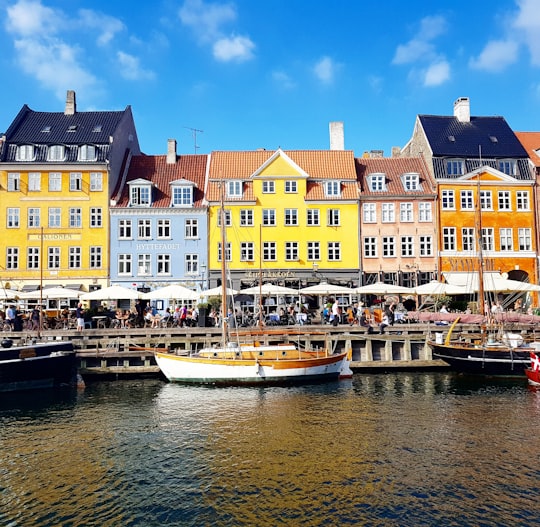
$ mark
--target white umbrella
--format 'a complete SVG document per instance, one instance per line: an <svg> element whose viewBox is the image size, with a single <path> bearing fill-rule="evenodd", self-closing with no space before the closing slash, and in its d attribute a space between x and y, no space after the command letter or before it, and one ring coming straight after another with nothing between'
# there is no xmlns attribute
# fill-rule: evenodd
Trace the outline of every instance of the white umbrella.
<svg viewBox="0 0 540 527"><path fill-rule="evenodd" d="M353 291L357 294L371 294L376 295L399 294L414 294L414 289L396 285L383 283L384 282L376 282L376 283L365 285L357 288Z"/></svg>
<svg viewBox="0 0 540 527"><path fill-rule="evenodd" d="M134 299L138 299L142 297L142 292L117 285L112 286L100 289L81 295L80 299L85 301L90 300L113 300Z"/></svg>
<svg viewBox="0 0 540 527"><path fill-rule="evenodd" d="M466 288L458 285L441 282L433 280L428 283L418 286L414 288L414 292L418 295L436 295L434 296L450 295L467 294L468 292Z"/></svg>
<svg viewBox="0 0 540 527"><path fill-rule="evenodd" d="M24 299L71 299L78 298L85 293L84 292L62 287L53 287L49 288L46 288L42 290L36 290L23 293L19 294L19 298Z"/></svg>
<svg viewBox="0 0 540 527"><path fill-rule="evenodd" d="M173 284L157 289L145 294L143 294L142 298L150 300L153 299L164 299L174 300L178 299L193 300L199 297L198 293L190 289L180 285L176 284Z"/></svg>
<svg viewBox="0 0 540 527"><path fill-rule="evenodd" d="M355 289L348 288L343 286L336 285L325 282L318 283L320 284L300 289L300 293L304 295L311 295L315 296L320 295L348 295L355 294Z"/></svg>
<svg viewBox="0 0 540 527"><path fill-rule="evenodd" d="M294 289L269 283L266 283L260 286L255 286L245 289L239 291L240 294L258 295L260 294L265 295L299 295L299 291Z"/></svg>
<svg viewBox="0 0 540 527"><path fill-rule="evenodd" d="M0 288L0 300L9 300L14 299L21 296L19 295L23 294L19 291L8 289Z"/></svg>
<svg viewBox="0 0 540 527"><path fill-rule="evenodd" d="M219 286L205 291L201 291L198 295L200 299L200 297L221 296L223 291L222 286ZM229 296L232 296L238 294L237 290L231 288L227 288L225 293Z"/></svg>

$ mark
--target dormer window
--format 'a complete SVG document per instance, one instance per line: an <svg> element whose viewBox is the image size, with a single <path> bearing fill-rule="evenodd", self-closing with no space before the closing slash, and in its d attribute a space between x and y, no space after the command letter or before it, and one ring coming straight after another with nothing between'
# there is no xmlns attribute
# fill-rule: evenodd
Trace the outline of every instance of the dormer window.
<svg viewBox="0 0 540 527"><path fill-rule="evenodd" d="M41 131L43 133L50 133L51 131L51 126L47 125L48 126L44 126Z"/></svg>
<svg viewBox="0 0 540 527"><path fill-rule="evenodd" d="M132 182L128 185L130 185L130 199L129 206L134 206L149 207L151 204L151 183L144 183L146 184Z"/></svg>
<svg viewBox="0 0 540 527"><path fill-rule="evenodd" d="M498 165L499 170L504 173L511 176L515 176L517 172L517 165L516 160L512 159L501 159L503 160L499 160Z"/></svg>
<svg viewBox="0 0 540 527"><path fill-rule="evenodd" d="M340 195L340 182L338 181L329 181L325 182L325 195L328 197L339 197Z"/></svg>
<svg viewBox="0 0 540 527"><path fill-rule="evenodd" d="M193 186L192 182L182 180L180 181L175 181L171 182L171 207L193 207Z"/></svg>
<svg viewBox="0 0 540 527"><path fill-rule="evenodd" d="M448 159L446 163L447 175L450 176L459 176L463 175L464 171L464 163L462 159Z"/></svg>
<svg viewBox="0 0 540 527"><path fill-rule="evenodd" d="M77 131L77 125L71 125L69 126L68 127L67 132L69 133L73 133Z"/></svg>
<svg viewBox="0 0 540 527"><path fill-rule="evenodd" d="M386 191L386 177L384 173L376 173L368 175L368 183L370 191L375 192L381 192Z"/></svg>
<svg viewBox="0 0 540 527"><path fill-rule="evenodd" d="M64 161L65 157L65 149L63 145L51 145L50 147L49 145L47 157L48 161Z"/></svg>
<svg viewBox="0 0 540 527"><path fill-rule="evenodd" d="M95 161L96 159L96 147L93 145L81 145L78 150L78 161Z"/></svg>
<svg viewBox="0 0 540 527"><path fill-rule="evenodd" d="M95 125L92 130L93 133L98 133L102 132L102 125Z"/></svg>
<svg viewBox="0 0 540 527"><path fill-rule="evenodd" d="M227 184L227 197L241 197L242 195L242 182L237 180L233 180L235 181L228 181Z"/></svg>
<svg viewBox="0 0 540 527"><path fill-rule="evenodd" d="M406 173L408 174L403 174L402 178L403 186L406 191L415 191L419 190L419 174L415 173Z"/></svg>
<svg viewBox="0 0 540 527"><path fill-rule="evenodd" d="M35 157L34 150L34 145L20 145L17 147L16 158L17 161L33 161Z"/></svg>

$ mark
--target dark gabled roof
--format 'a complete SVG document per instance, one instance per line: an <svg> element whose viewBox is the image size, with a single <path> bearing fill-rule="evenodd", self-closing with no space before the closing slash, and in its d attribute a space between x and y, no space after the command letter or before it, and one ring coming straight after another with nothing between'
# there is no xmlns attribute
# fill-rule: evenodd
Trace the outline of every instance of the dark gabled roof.
<svg viewBox="0 0 540 527"><path fill-rule="evenodd" d="M76 112L71 115L66 115L62 112L37 112L24 105L6 132L6 143L23 144L108 144L110 138L114 133L129 107L122 111L100 111Z"/></svg>
<svg viewBox="0 0 540 527"><path fill-rule="evenodd" d="M519 158L528 157L527 153L503 117L477 117L471 116L470 122L462 122L453 116L418 115L418 116L434 156L443 156L465 158Z"/></svg>

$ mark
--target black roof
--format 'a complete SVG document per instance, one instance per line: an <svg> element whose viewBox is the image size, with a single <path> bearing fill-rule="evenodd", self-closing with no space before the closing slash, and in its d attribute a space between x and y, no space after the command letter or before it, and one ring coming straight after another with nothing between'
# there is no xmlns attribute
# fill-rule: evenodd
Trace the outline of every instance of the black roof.
<svg viewBox="0 0 540 527"><path fill-rule="evenodd" d="M419 115L420 121L435 157L444 156L462 158L528 158L526 151L504 118L499 116L487 117L477 117L471 116L470 122L462 122L453 116Z"/></svg>

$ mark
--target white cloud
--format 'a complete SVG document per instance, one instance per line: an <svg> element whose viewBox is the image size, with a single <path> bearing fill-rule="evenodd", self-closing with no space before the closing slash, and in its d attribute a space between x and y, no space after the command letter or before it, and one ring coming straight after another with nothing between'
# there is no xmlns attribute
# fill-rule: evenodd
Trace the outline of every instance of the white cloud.
<svg viewBox="0 0 540 527"><path fill-rule="evenodd" d="M492 41L488 42L478 57L470 59L469 64L471 68L481 70L495 72L503 71L508 66L514 63L517 59L519 49L518 45L515 41L510 40L506 41Z"/></svg>
<svg viewBox="0 0 540 527"><path fill-rule="evenodd" d="M41 5L40 1L26 0L22 0L7 8L7 17L5 25L8 32L16 35L20 37L32 37L41 36L45 34L56 34L60 23L63 18L63 14L51 8Z"/></svg>
<svg viewBox="0 0 540 527"><path fill-rule="evenodd" d="M517 35L521 35L524 40L526 46L530 52L532 64L536 66L540 65L540 13L537 0L518 0L519 11L514 21L513 27L516 31Z"/></svg>
<svg viewBox="0 0 540 527"><path fill-rule="evenodd" d="M241 62L249 60L254 57L253 50L255 49L255 45L248 37L234 36L233 37L223 38L216 41L213 46L213 54L216 59L223 62L227 62L232 61Z"/></svg>
<svg viewBox="0 0 540 527"><path fill-rule="evenodd" d="M221 26L226 23L236 20L237 16L235 6L231 4L215 4L205 3L201 0L186 0L179 12L179 16L182 23L191 28L202 42L210 42L214 41L222 36Z"/></svg>
<svg viewBox="0 0 540 527"><path fill-rule="evenodd" d="M424 86L430 87L434 86L438 86L449 80L450 76L450 66L446 60L443 59L433 63L425 70L424 75Z"/></svg>
<svg viewBox="0 0 540 527"><path fill-rule="evenodd" d="M275 71L271 73L273 79L282 89L294 89L296 86L295 82L291 78L288 74L282 71Z"/></svg>
<svg viewBox="0 0 540 527"><path fill-rule="evenodd" d="M149 80L155 77L154 73L151 71L142 69L138 58L118 50L117 54L117 58L120 65L120 73L122 77L128 80Z"/></svg>
<svg viewBox="0 0 540 527"><path fill-rule="evenodd" d="M315 75L322 83L329 84L333 82L338 67L330 57L325 56L320 59L316 64L313 69Z"/></svg>
<svg viewBox="0 0 540 527"><path fill-rule="evenodd" d="M103 46L110 43L117 33L119 33L125 30L124 24L119 20L113 17L94 11L87 9L81 9L79 12L80 17L79 22L82 27L91 29L92 30L98 30L98 34L97 41L98 45Z"/></svg>

